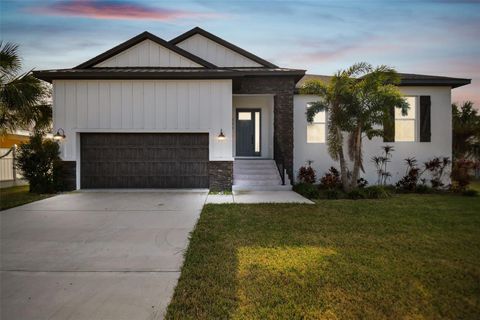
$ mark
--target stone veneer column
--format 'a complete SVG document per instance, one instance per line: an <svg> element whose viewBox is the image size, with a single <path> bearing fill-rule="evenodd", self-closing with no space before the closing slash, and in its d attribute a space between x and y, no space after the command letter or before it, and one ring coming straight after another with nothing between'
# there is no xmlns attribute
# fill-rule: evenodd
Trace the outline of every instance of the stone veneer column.
<svg viewBox="0 0 480 320"><path fill-rule="evenodd" d="M293 103L293 94L278 94L274 96L274 139L276 139L281 149L287 172L290 178L293 179ZM277 155L280 150L275 150L275 155Z"/></svg>
<svg viewBox="0 0 480 320"><path fill-rule="evenodd" d="M209 161L209 184L210 190L215 192L224 191L231 191L233 182L233 161Z"/></svg>

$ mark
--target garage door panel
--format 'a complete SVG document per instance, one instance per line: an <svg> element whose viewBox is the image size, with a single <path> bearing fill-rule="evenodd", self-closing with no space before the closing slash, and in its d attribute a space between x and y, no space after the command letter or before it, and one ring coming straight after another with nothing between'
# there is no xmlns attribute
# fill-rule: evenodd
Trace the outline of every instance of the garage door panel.
<svg viewBox="0 0 480 320"><path fill-rule="evenodd" d="M81 137L81 188L205 188L209 186L208 171L209 152L208 147L209 141L207 133L168 133L83 133Z"/></svg>

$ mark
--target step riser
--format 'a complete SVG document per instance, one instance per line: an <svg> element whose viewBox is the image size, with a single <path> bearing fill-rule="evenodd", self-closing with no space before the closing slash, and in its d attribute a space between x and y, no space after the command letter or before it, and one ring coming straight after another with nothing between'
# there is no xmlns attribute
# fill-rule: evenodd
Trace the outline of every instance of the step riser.
<svg viewBox="0 0 480 320"><path fill-rule="evenodd" d="M246 187L242 186L235 186L235 184L232 188L232 191L289 191L293 188L289 185L269 186L250 186Z"/></svg>
<svg viewBox="0 0 480 320"><path fill-rule="evenodd" d="M234 177L235 180L254 180L252 181L259 180L273 180L278 181L279 177L278 174L265 175L265 174L260 175L244 174L235 174Z"/></svg>

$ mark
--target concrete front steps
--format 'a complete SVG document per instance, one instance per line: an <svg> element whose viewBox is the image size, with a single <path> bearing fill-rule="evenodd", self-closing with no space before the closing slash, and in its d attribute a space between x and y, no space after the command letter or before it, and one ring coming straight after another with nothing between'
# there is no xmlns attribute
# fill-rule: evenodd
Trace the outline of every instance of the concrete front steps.
<svg viewBox="0 0 480 320"><path fill-rule="evenodd" d="M282 185L281 178L274 160L268 159L243 159L234 161L233 170L234 179L232 189L234 191L280 191L293 190L287 175L285 177L285 185Z"/></svg>

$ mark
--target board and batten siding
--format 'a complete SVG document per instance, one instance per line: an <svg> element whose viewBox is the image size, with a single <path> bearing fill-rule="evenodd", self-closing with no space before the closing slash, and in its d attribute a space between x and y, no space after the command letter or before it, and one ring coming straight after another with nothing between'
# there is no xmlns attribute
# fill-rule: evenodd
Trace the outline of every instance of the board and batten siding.
<svg viewBox="0 0 480 320"><path fill-rule="evenodd" d="M199 34L196 34L177 44L177 46L219 67L262 67L262 65L250 59Z"/></svg>
<svg viewBox="0 0 480 320"><path fill-rule="evenodd" d="M204 67L180 55L152 41L147 39L106 60L95 65L94 67L171 67L202 68Z"/></svg>
<svg viewBox="0 0 480 320"><path fill-rule="evenodd" d="M204 132L209 133L209 161L233 161L232 152L232 85L231 80L69 80L55 80L53 84L54 88L54 129L63 128L67 137L62 143L62 159L77 161L77 166L80 158L80 132ZM222 128L227 138L223 141L218 141L217 136Z"/></svg>
<svg viewBox="0 0 480 320"><path fill-rule="evenodd" d="M375 184L377 180L377 174L375 165L371 160L372 156L382 155L382 146L389 145L394 147L391 160L386 169L393 175L388 183L394 184L404 176L406 170L405 159L409 157L415 157L420 165L436 156L452 158L452 127L451 104L451 87L434 87L422 86L412 87L402 86L399 91L406 96L431 96L431 142L383 142L382 138L374 138L370 140L363 138L363 156L365 173L361 175L371 184ZM294 100L294 171L296 176L300 167L306 164L309 160L313 161L312 165L316 172L318 178L324 175L332 165L339 170L339 164L329 156L326 143L306 143L307 123L305 114L308 103L318 100L317 96L307 95L295 95Z"/></svg>

